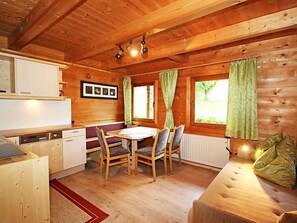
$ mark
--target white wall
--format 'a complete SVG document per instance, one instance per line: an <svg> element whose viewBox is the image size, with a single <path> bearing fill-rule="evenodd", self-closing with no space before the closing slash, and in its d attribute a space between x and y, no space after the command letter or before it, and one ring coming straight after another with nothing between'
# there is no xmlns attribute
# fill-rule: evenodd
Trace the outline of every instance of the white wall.
<svg viewBox="0 0 297 223"><path fill-rule="evenodd" d="M55 101L33 100L6 100L0 99L0 130L27 128L48 126L59 125L64 125L71 124L71 100L69 99L62 101Z"/></svg>

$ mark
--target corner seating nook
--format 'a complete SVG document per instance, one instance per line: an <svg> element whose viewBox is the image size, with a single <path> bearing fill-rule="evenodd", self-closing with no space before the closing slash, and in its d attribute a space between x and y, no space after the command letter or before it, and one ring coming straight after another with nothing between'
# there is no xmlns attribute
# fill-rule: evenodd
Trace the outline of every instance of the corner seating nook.
<svg viewBox="0 0 297 223"><path fill-rule="evenodd" d="M95 125L87 126L86 129L86 154L89 154L100 151L101 149L96 132L96 127L98 127L104 131L106 140L109 147L111 147L121 145L121 139L117 137L113 136L106 136L106 133L109 131L121 129L125 128L125 126L123 122L114 122L112 123L106 123Z"/></svg>

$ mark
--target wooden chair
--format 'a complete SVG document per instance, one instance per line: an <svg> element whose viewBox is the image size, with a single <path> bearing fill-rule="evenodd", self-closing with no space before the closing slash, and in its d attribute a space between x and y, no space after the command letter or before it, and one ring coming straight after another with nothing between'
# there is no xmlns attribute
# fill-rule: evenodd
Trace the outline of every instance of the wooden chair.
<svg viewBox="0 0 297 223"><path fill-rule="evenodd" d="M174 127L173 133L171 137L170 141L167 145L166 156L167 157L169 158L170 170L171 172L172 170L172 156L174 153L178 154L179 164L181 167L181 154L180 143L183 135L184 129L184 125L180 125L179 127Z"/></svg>
<svg viewBox="0 0 297 223"><path fill-rule="evenodd" d="M105 181L108 181L109 167L112 166L120 164L127 163L128 171L128 175L130 175L130 151L127 149L121 146L117 146L109 148L109 147L106 140L105 135L103 130L96 127L96 131L101 148L100 157L100 174L102 174L102 172L104 160L106 160L106 170ZM118 160L114 162L112 162L114 160Z"/></svg>
<svg viewBox="0 0 297 223"><path fill-rule="evenodd" d="M135 174L139 173L138 172L138 162L148 165L152 167L153 180L156 181L156 166L155 161L160 158L164 157L164 167L165 173L167 173L166 154L166 147L170 131L169 129L165 129L161 130L158 130L155 138L153 146L149 146L138 149L135 153Z"/></svg>

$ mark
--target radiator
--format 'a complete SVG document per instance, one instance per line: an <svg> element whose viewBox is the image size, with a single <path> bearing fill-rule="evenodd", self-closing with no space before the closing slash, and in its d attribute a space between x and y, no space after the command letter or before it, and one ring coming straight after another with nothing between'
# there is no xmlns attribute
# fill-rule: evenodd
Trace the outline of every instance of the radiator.
<svg viewBox="0 0 297 223"><path fill-rule="evenodd" d="M184 134L181 144L181 158L184 160L197 163L206 165L214 167L223 168L229 160L229 153L226 149L226 147L230 148L229 145L229 140L225 138L220 138L214 137L204 136L189 134Z"/></svg>

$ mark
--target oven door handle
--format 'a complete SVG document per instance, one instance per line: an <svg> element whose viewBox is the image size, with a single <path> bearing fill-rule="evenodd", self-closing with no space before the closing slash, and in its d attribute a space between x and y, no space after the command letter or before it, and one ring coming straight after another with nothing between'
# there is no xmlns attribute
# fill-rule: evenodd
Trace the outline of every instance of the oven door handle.
<svg viewBox="0 0 297 223"><path fill-rule="evenodd" d="M40 136L39 141L43 141L48 140L48 137L41 137Z"/></svg>

